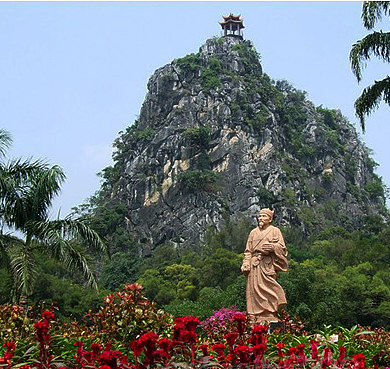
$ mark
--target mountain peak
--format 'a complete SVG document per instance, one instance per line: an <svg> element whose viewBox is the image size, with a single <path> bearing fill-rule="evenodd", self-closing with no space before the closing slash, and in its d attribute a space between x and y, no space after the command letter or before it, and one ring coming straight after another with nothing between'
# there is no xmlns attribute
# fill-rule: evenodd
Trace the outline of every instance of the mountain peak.
<svg viewBox="0 0 390 369"><path fill-rule="evenodd" d="M386 213L383 188L380 178L374 172L375 163L354 129L339 111L315 106L306 99L306 94L294 88L286 81L274 81L262 71L259 55L250 41L234 37L214 38L208 39L198 52L177 59L155 71L148 83L148 91L137 122L116 140L115 164L108 182L106 196L107 207L122 203L126 208L126 226L129 231L135 231L146 249L171 239L179 244L196 242L203 239L206 230L210 227L219 230L228 220L253 219L260 207L272 207L275 211L277 224L300 227L306 233L316 232L330 225L341 225L352 230L363 226L365 217L384 217Z"/></svg>

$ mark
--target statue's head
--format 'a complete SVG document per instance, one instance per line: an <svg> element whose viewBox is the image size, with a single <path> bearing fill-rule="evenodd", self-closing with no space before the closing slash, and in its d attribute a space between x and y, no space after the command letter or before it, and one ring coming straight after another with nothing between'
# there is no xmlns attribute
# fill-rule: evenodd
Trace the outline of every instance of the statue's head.
<svg viewBox="0 0 390 369"><path fill-rule="evenodd" d="M259 218L261 214L266 214L269 218L271 222L272 220L274 215L274 211L273 211L268 208L265 208L261 209L259 213Z"/></svg>
<svg viewBox="0 0 390 369"><path fill-rule="evenodd" d="M273 218L274 212L268 208L263 208L265 209L261 209L258 216L258 224L260 228L266 228L271 222Z"/></svg>

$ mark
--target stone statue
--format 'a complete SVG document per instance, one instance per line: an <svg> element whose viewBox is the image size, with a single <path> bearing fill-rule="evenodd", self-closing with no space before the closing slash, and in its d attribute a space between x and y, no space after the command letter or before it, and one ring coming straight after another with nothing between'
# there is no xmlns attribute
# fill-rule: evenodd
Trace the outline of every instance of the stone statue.
<svg viewBox="0 0 390 369"><path fill-rule="evenodd" d="M282 235L279 229L271 225L274 212L267 208L260 210L258 221L258 227L251 231L248 238L241 270L247 277L246 300L247 298L247 311L251 318L253 324L260 323L266 321L270 322L278 320L275 315L280 307L286 304L285 294L282 288L277 282L277 272L282 271L286 271L288 267L287 258L287 252Z"/></svg>

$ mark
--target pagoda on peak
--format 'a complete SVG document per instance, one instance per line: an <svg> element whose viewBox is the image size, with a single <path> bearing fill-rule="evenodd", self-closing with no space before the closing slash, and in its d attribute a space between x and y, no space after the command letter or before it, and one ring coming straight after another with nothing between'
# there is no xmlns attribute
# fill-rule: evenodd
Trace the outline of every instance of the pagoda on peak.
<svg viewBox="0 0 390 369"><path fill-rule="evenodd" d="M243 24L243 20L241 19L241 15L237 15L237 16L231 13L227 16L222 16L224 20L223 22L219 22L224 32L224 37L235 37L241 39L243 39L243 34L241 31L241 29L245 28Z"/></svg>

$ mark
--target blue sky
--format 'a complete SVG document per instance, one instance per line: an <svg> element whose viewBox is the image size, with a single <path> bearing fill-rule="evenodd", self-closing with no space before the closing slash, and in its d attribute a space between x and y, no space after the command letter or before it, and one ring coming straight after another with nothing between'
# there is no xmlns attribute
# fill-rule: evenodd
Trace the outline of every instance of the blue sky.
<svg viewBox="0 0 390 369"><path fill-rule="evenodd" d="M45 158L52 164L59 164L66 171L67 179L53 209L53 216L67 215L72 207L80 204L99 188L99 179L95 174L111 163L112 143L120 131L131 125L139 112L146 93L146 84L154 70L175 59L198 50L205 40L220 33L219 21L228 13L241 14L244 20L244 38L252 40L262 59L263 70L274 79L286 79L297 88L308 92L308 97L316 105L339 109L361 132L354 114L353 104L365 86L387 75L389 66L373 59L368 65L362 82L358 85L351 71L348 57L352 44L367 33L360 20L362 2L219 2L0 2L0 126L12 133L14 143L8 157ZM380 165L377 171L389 186L390 180L389 107L384 105L367 120L367 132L361 137L374 152L374 158ZM389 30L390 24L386 19L378 29Z"/></svg>

